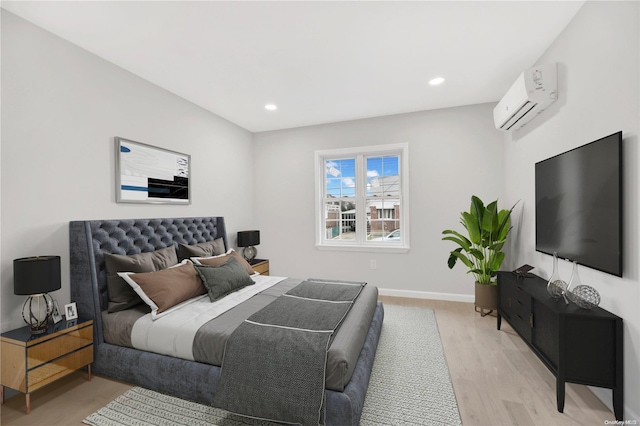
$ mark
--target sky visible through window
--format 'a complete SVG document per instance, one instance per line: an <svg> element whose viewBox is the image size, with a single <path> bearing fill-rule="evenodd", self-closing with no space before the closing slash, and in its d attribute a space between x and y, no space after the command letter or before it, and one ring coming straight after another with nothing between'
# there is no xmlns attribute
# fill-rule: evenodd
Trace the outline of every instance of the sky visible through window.
<svg viewBox="0 0 640 426"><path fill-rule="evenodd" d="M355 158L347 158L347 159L325 160L326 175L326 196L330 198L349 197L355 197L356 187L358 180L356 176ZM398 175L398 170L399 158L396 154L392 156L388 156L366 157L366 164L367 170L366 175L367 195L371 195L371 189L380 187L380 180L386 177Z"/></svg>

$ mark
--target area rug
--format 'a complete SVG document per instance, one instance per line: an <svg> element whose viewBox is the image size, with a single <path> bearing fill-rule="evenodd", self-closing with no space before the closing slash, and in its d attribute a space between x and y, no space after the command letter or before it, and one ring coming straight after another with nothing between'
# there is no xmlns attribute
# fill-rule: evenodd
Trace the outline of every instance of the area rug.
<svg viewBox="0 0 640 426"><path fill-rule="evenodd" d="M433 310L385 305L385 317L361 420L360 426L383 425L462 425ZM272 426L273 423L244 418L212 407L168 396L136 386L82 421L92 426L172 426L176 425L195 426L204 425L231 426L247 425L256 426Z"/></svg>

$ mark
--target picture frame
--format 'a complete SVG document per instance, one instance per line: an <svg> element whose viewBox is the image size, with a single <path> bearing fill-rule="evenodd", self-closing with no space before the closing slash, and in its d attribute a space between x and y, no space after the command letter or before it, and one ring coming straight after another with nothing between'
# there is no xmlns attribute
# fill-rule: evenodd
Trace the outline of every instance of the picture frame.
<svg viewBox="0 0 640 426"><path fill-rule="evenodd" d="M115 136L116 162L116 202L121 203L185 204L191 204L190 176L191 172L191 156L186 154Z"/></svg>
<svg viewBox="0 0 640 426"><path fill-rule="evenodd" d="M52 315L51 317L54 324L56 324L62 321L62 316L60 312L58 304L56 300L53 300L53 308Z"/></svg>
<svg viewBox="0 0 640 426"><path fill-rule="evenodd" d="M75 302L71 302L73 303L66 304L64 307L65 317L67 321L74 320L78 319L77 307Z"/></svg>

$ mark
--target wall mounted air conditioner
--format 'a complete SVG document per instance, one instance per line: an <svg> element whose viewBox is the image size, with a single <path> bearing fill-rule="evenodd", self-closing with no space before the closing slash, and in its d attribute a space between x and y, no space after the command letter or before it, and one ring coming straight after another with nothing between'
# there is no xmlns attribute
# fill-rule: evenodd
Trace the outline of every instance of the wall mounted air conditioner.
<svg viewBox="0 0 640 426"><path fill-rule="evenodd" d="M534 118L548 106L557 100L557 63L532 67L524 71L493 110L494 122L497 129L505 131L518 129Z"/></svg>

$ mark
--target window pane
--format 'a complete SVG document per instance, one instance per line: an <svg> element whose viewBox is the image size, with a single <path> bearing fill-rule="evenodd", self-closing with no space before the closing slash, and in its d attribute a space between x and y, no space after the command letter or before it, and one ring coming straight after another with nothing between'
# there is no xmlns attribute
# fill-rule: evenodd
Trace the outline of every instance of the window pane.
<svg viewBox="0 0 640 426"><path fill-rule="evenodd" d="M380 241L400 241L401 213L400 199L395 197L379 198L367 198L367 240Z"/></svg>
<svg viewBox="0 0 640 426"><path fill-rule="evenodd" d="M355 163L355 158L348 158L350 159L326 160L325 163L325 179L326 197L354 197L356 190Z"/></svg>
<svg viewBox="0 0 640 426"><path fill-rule="evenodd" d="M334 179L327 179L326 182L326 193L325 197L332 198L339 198L341 195L341 179L337 179L333 178Z"/></svg>
<svg viewBox="0 0 640 426"><path fill-rule="evenodd" d="M325 203L325 238L335 240L355 240L356 218L356 207L355 202L351 201L331 201Z"/></svg>
<svg viewBox="0 0 640 426"><path fill-rule="evenodd" d="M387 156L367 157L367 195L377 197L396 196L400 196L399 156L396 155L392 156Z"/></svg>

